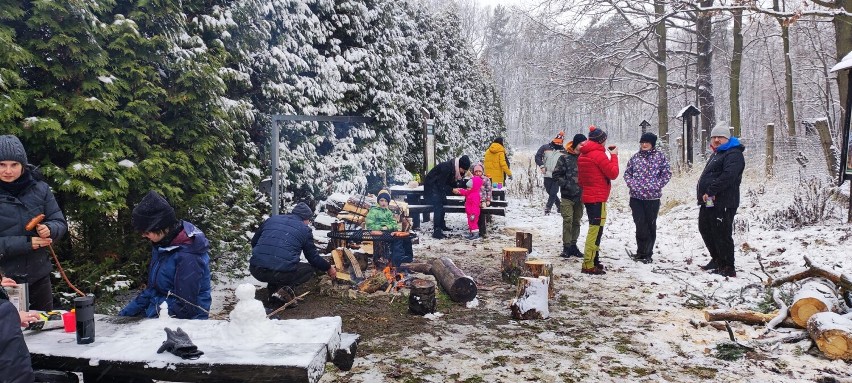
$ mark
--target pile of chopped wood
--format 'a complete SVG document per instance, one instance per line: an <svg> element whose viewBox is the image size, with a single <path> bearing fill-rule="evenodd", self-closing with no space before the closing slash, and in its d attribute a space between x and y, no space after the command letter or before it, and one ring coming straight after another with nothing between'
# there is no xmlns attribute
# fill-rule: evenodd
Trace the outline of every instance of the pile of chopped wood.
<svg viewBox="0 0 852 383"><path fill-rule="evenodd" d="M779 309L772 313L766 314L747 310L719 309L705 311L705 318L710 325L717 328L726 328L730 334L730 326L721 322L736 321L753 325L765 325L767 329L761 338L755 340L755 344L760 346L779 342L793 342L809 338L813 340L820 351L829 359L852 360L852 312L848 312L852 302L847 301L852 288L852 280L846 275L839 275L827 269L813 264L806 255L804 258L807 269L783 278L769 279L766 283L767 287L776 288L773 297ZM796 284L797 289L792 298L792 303L789 307L779 296L777 288L789 283ZM790 334L779 336L773 333L776 327L788 327L802 330ZM735 341L731 333L731 340Z"/></svg>

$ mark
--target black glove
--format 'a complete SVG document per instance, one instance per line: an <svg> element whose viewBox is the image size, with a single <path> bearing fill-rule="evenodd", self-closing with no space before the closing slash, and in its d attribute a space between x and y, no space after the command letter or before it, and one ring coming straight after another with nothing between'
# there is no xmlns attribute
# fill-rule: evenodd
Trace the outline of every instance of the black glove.
<svg viewBox="0 0 852 383"><path fill-rule="evenodd" d="M161 353L164 351L168 351L175 355L185 359L197 359L205 353L197 349L188 336L179 326L175 332L169 328L164 328L167 334L167 338L156 352Z"/></svg>

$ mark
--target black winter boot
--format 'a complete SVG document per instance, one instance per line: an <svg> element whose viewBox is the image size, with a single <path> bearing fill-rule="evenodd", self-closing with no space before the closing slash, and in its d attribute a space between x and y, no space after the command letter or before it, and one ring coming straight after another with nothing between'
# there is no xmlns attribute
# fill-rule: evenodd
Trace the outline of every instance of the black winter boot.
<svg viewBox="0 0 852 383"><path fill-rule="evenodd" d="M716 260L715 259L711 259L711 261L705 265L700 267L702 268L701 269L709 271L715 270L719 268L720 267Z"/></svg>
<svg viewBox="0 0 852 383"><path fill-rule="evenodd" d="M576 244L572 245L571 246L571 255L575 257L582 258L584 257L584 255L579 249Z"/></svg>
<svg viewBox="0 0 852 383"><path fill-rule="evenodd" d="M563 258L569 258L573 256L573 254L572 250L570 246L563 246L563 251L558 255Z"/></svg>

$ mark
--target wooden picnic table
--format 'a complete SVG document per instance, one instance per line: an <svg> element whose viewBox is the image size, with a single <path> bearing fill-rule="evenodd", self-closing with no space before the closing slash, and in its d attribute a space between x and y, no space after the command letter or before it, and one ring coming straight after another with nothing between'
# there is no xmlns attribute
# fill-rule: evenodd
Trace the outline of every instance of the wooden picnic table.
<svg viewBox="0 0 852 383"><path fill-rule="evenodd" d="M430 213L433 213L434 207L426 202L424 196L424 188L422 185L412 188L405 185L395 185L390 188L391 198L403 197L408 205L409 214L412 218L412 228L419 228L422 215L422 221L427 223L430 219ZM482 208L479 223L480 234L484 236L487 230L486 221L493 215L505 215L505 208L507 207L506 194L506 188L501 189L492 189L492 199L491 206ZM445 213L464 213L464 196L448 196L446 204L444 206Z"/></svg>
<svg viewBox="0 0 852 383"><path fill-rule="evenodd" d="M348 370L353 364L358 338L357 334L343 334L341 317L327 317L312 319L272 320L259 317L256 329L246 329L245 325L221 320L146 319L135 317L96 315L94 343L80 345L76 343L76 334L59 329L44 331L24 331L24 336L31 355L34 368L83 372L85 382L126 382L136 378L183 382L317 382L323 374L326 362L332 362L342 370ZM178 326L187 333L192 341L205 354L195 360L185 360L168 352L155 353L166 338L165 326L175 331Z"/></svg>

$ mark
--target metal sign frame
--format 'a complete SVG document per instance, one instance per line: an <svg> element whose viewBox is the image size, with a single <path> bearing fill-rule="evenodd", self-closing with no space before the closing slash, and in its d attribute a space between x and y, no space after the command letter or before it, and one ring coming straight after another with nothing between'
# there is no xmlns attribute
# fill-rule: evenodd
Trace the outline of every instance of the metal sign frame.
<svg viewBox="0 0 852 383"><path fill-rule="evenodd" d="M272 208L271 215L279 215L280 204L279 191L280 187L279 166L280 132L279 121L304 122L309 121L347 123L371 123L376 120L370 117L354 116L320 116L298 115L273 115L272 118L273 123L270 142L270 164L272 176L271 190Z"/></svg>

